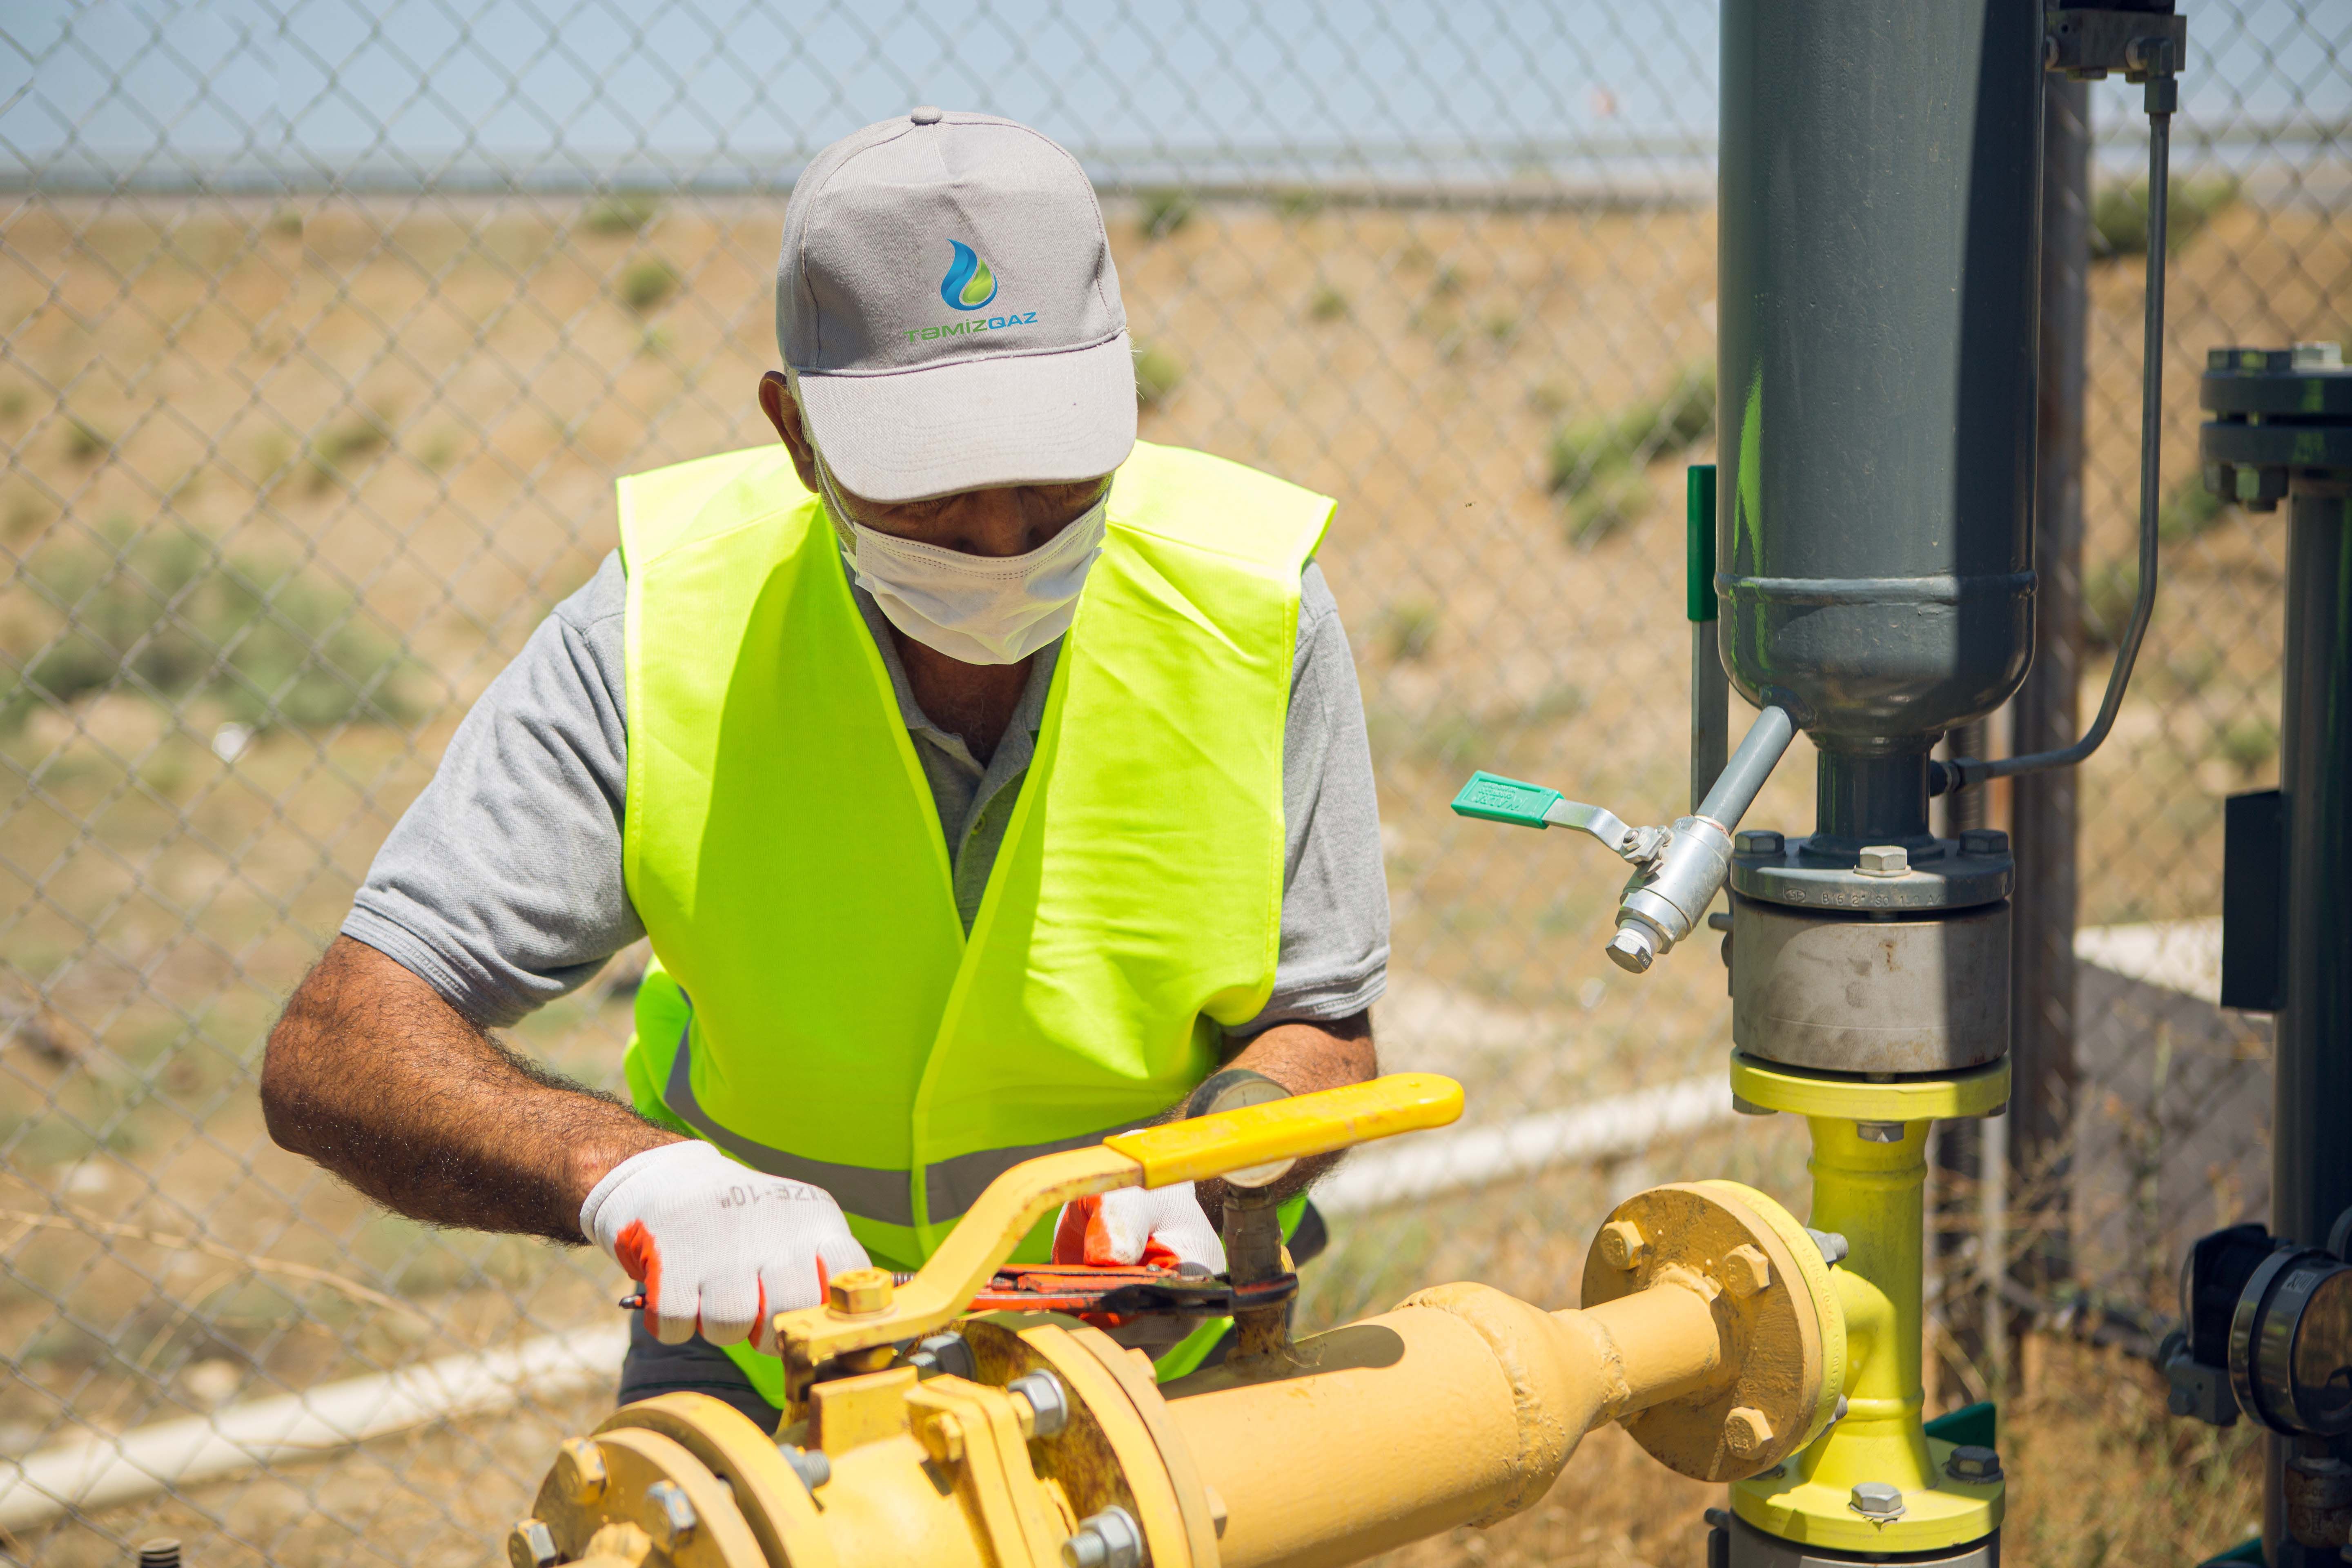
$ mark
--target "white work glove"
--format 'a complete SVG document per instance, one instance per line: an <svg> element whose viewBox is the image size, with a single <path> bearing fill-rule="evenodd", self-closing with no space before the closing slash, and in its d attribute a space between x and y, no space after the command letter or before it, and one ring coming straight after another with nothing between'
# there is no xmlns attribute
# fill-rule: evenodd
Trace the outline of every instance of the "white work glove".
<svg viewBox="0 0 2352 1568"><path fill-rule="evenodd" d="M1075 1200L1064 1206L1055 1228L1052 1260L1058 1264L1176 1266L1194 1262L1213 1273L1223 1272L1227 1263L1221 1241L1198 1200L1193 1183L1186 1182L1155 1189L1126 1188Z"/></svg>
<svg viewBox="0 0 2352 1568"><path fill-rule="evenodd" d="M762 1173L737 1163L709 1143L685 1140L642 1152L614 1166L588 1194L580 1213L580 1229L643 1286L646 1326L663 1343L678 1344L697 1335L718 1346L750 1341L756 1352L776 1353L770 1319L778 1311L814 1305L822 1300L826 1278L871 1265L832 1196L809 1184Z"/></svg>

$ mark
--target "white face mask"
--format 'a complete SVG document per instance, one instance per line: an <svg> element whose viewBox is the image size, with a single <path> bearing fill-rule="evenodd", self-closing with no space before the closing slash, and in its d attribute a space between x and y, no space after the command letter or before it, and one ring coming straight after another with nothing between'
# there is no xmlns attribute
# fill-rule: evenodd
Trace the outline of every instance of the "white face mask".
<svg viewBox="0 0 2352 1568"><path fill-rule="evenodd" d="M1044 546L1016 557L984 557L912 542L873 530L847 518L822 460L816 465L827 506L846 525L854 543L845 549L856 584L873 595L886 617L901 632L949 658L976 665L1012 664L1025 658L1067 632L1087 573L1101 549L1105 531L1108 489Z"/></svg>

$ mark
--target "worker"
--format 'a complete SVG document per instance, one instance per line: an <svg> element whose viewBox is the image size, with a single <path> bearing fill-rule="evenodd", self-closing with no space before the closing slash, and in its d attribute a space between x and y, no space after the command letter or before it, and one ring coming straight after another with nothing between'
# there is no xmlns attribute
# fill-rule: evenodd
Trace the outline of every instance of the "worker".
<svg viewBox="0 0 2352 1568"><path fill-rule="evenodd" d="M698 1388L773 1427L782 1391L771 1317L819 1300L826 1275L861 1267L918 1268L992 1179L1022 1160L1174 1115L1207 1074L1244 1066L1297 1094L1360 1081L1376 1070L1368 1010L1385 984L1389 916L1366 729L1347 637L1315 556L1334 503L1234 462L1138 441L1133 353L1099 203L1076 159L1038 132L1000 118L921 108L835 142L803 173L786 206L774 303L782 364L755 388L775 442L631 477L619 484L619 549L541 625L456 731L436 774L382 846L337 939L297 989L269 1039L260 1093L274 1138L416 1221L597 1244L641 1287L621 1398ZM1222 1266L1220 1194L1186 1185L1087 1199L1026 1241L1022 1258ZM650 940L620 1100L565 1080L490 1034L583 985L641 936ZM1162 1359L1163 1373L1202 1353L1198 1332Z"/></svg>

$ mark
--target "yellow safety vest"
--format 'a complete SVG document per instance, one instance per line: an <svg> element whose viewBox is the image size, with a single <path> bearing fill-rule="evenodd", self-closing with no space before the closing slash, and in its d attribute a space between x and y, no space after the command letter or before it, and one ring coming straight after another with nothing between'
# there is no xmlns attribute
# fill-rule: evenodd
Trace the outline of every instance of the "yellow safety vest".
<svg viewBox="0 0 2352 1568"><path fill-rule="evenodd" d="M1149 1121L1184 1096L1217 1062L1221 1031L1261 1011L1275 979L1284 872L1283 747L1301 575L1333 512L1330 500L1199 452L1139 444L1113 484L1105 539L1056 664L1035 751L968 940L955 908L944 832L879 654L850 594L831 526L778 446L724 455L628 478L619 483L622 553L627 576L625 881L657 961L640 991L626 1076L641 1112L708 1139L751 1166L824 1186L878 1265L919 1267L991 1179L1021 1160ZM772 1399L777 1363L738 1356Z"/></svg>

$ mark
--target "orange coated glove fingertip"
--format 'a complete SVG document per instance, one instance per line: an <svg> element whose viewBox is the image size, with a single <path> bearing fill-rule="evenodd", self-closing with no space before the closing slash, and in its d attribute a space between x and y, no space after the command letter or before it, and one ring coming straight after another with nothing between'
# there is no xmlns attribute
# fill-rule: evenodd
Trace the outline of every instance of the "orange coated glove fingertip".
<svg viewBox="0 0 2352 1568"><path fill-rule="evenodd" d="M1090 1195L1076 1199L1066 1205L1057 1222L1052 1246L1052 1261L1057 1264L1072 1265L1091 1262L1089 1239L1100 1205L1100 1197Z"/></svg>

